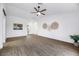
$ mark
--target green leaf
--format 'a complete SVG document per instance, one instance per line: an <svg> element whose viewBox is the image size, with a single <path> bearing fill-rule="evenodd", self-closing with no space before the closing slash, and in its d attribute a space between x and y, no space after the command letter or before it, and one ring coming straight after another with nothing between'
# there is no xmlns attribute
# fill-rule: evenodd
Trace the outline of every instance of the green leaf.
<svg viewBox="0 0 79 59"><path fill-rule="evenodd" d="M78 42L79 38L79 35L70 35L71 40L72 39L76 42Z"/></svg>

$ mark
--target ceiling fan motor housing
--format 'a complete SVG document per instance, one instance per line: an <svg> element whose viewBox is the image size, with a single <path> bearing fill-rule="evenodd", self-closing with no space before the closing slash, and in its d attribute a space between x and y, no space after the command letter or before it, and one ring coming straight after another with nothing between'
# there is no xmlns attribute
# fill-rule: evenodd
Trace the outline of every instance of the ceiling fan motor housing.
<svg viewBox="0 0 79 59"><path fill-rule="evenodd" d="M37 7L40 8L40 6Z"/></svg>

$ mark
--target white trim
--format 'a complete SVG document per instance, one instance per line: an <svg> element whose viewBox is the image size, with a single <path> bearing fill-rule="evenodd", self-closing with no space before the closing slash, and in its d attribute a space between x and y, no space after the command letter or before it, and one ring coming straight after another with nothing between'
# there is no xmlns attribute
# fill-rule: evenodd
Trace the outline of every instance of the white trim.
<svg viewBox="0 0 79 59"><path fill-rule="evenodd" d="M3 43L0 44L0 49L4 48L3 47Z"/></svg>

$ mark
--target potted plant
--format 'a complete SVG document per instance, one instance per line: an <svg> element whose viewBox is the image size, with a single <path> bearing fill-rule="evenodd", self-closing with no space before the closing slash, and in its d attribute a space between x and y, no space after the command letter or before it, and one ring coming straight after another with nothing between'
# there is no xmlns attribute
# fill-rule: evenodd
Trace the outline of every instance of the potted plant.
<svg viewBox="0 0 79 59"><path fill-rule="evenodd" d="M79 41L78 43L79 37L79 35L70 35L71 39L75 40L74 41L74 45L78 47L79 45Z"/></svg>

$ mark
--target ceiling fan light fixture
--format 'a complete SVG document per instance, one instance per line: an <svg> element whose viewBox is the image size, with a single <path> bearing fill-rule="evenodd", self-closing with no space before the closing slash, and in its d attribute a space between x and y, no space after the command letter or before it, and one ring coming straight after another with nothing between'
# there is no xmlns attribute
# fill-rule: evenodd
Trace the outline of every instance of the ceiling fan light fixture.
<svg viewBox="0 0 79 59"><path fill-rule="evenodd" d="M40 15L42 14L39 12L37 12L37 16Z"/></svg>
<svg viewBox="0 0 79 59"><path fill-rule="evenodd" d="M38 16L40 15L44 15L46 14L42 13L48 9L42 9L41 11L40 6L39 3L37 7L34 7L34 10L37 12L31 12L34 13Z"/></svg>

